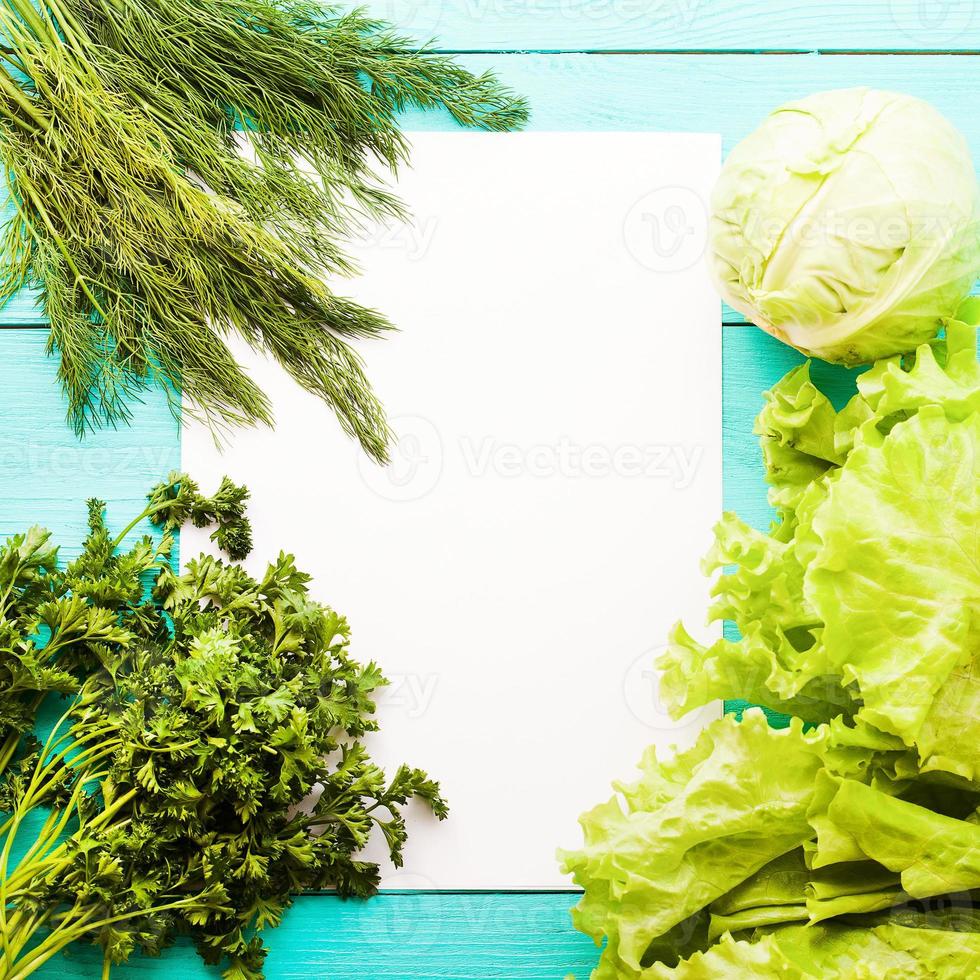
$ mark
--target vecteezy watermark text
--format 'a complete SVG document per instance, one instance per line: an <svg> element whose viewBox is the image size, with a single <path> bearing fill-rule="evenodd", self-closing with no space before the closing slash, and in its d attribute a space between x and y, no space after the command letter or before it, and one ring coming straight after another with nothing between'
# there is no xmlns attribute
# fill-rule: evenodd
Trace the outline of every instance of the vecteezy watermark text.
<svg viewBox="0 0 980 980"><path fill-rule="evenodd" d="M409 261L420 261L426 257L435 239L439 223L438 216L416 216L413 220L405 222L391 221L366 221L351 237L351 243L356 249L365 250L376 248L388 251L403 253Z"/></svg>
<svg viewBox="0 0 980 980"><path fill-rule="evenodd" d="M412 502L423 498L437 488L445 472L453 471L470 479L599 479L618 478L655 480L666 484L676 491L686 491L695 483L704 458L704 445L682 443L614 443L578 441L564 436L538 443L520 443L489 435L469 435L444 438L435 425L422 416L406 415L391 419L396 438L391 453L391 464L379 467L362 453L357 454L359 471L365 483L380 497L395 502Z"/></svg>
<svg viewBox="0 0 980 980"><path fill-rule="evenodd" d="M413 673L393 673L388 676L388 686L382 689L376 697L377 705L389 708L403 710L409 719L416 719L421 717L427 712L433 701L439 681L439 675L432 673L423 674Z"/></svg>
<svg viewBox="0 0 980 980"><path fill-rule="evenodd" d="M665 445L621 445L613 447L601 444L580 445L565 437L555 443L524 446L487 437L477 442L469 439L460 440L461 455L468 474L478 478L491 474L507 478L527 475L539 478L561 477L568 478L638 477L670 481L676 489L687 489L693 483L703 456L703 446Z"/></svg>
<svg viewBox="0 0 980 980"><path fill-rule="evenodd" d="M978 19L978 5L976 0L888 0L893 23L909 38L921 44L924 40L936 48L956 48L961 46L963 38Z"/></svg>

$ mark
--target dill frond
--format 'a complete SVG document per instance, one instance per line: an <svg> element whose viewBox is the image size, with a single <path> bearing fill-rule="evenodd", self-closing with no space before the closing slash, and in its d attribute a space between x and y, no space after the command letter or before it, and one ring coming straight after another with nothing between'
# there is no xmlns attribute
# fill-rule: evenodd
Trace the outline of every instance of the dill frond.
<svg viewBox="0 0 980 980"><path fill-rule="evenodd" d="M151 384L163 383L176 413L181 400L215 429L273 421L268 400L236 362L223 339L234 333L275 358L298 384L330 404L343 428L380 462L387 458L389 429L352 340L379 336L392 327L383 316L335 294L326 281L355 271L343 244L366 220L400 218L403 206L383 185L409 154L396 117L407 107L446 110L459 124L493 130L517 129L527 120L527 106L489 75L474 76L444 56L428 53L365 14L269 0L4 0L0 13L0 156L8 172L16 212L1 242L9 262L0 279L0 302L26 283L40 284L71 422L77 430L128 421L133 400Z"/></svg>

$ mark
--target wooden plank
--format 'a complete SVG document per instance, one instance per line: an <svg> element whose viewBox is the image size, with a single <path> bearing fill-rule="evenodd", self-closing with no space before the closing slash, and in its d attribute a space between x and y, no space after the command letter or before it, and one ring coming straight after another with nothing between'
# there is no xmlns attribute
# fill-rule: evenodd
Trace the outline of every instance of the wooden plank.
<svg viewBox="0 0 980 980"><path fill-rule="evenodd" d="M666 51L745 51L778 50L807 51L976 50L980 45L980 12L971 0L925 3L920 0L824 0L820 4L802 0L369 0L369 11L396 24L406 34L421 39L436 38L439 50L466 51Z"/></svg>
<svg viewBox="0 0 980 980"><path fill-rule="evenodd" d="M45 322L40 306L40 297L38 289L21 289L0 311L0 327L15 325L20 326L35 326Z"/></svg>
<svg viewBox="0 0 980 980"><path fill-rule="evenodd" d="M601 56L581 54L561 55L465 55L459 60L473 71L495 70L501 79L526 96L532 108L531 128L538 130L649 130L722 133L725 152L757 126L767 113L783 102L826 89L860 86L902 90L930 101L965 134L976 160L980 162L980 115L975 111L980 93L980 75L975 57L951 55L920 57L913 55L824 56L780 55L709 55ZM449 124L444 112L407 112L404 123L408 129L445 129Z"/></svg>
<svg viewBox="0 0 980 980"><path fill-rule="evenodd" d="M180 464L179 429L168 408L162 390L146 393L143 405L134 405L134 426L88 433L81 442L65 422L65 402L56 378L57 360L45 356L46 330L0 330L0 385L4 422L0 445L0 540L38 523L52 530L65 558L76 555L86 532L86 498L95 497L107 501L109 519L119 530L144 509L146 492ZM149 525L143 525L134 534L146 533Z"/></svg>
<svg viewBox="0 0 980 980"><path fill-rule="evenodd" d="M980 99L980 72L974 57L954 56L875 55L863 57L682 55L634 56L467 55L459 59L472 70L496 69L501 78L528 97L532 107L532 130L642 130L722 132L726 152L778 104L822 89L861 85L903 90L931 101L967 136L976 161L980 164L980 114L974 110ZM20 296L0 314L0 323L41 323L31 297ZM444 112L407 112L404 125L410 130L446 130L454 125ZM741 317L728 309L725 322L743 322Z"/></svg>
<svg viewBox="0 0 980 980"><path fill-rule="evenodd" d="M268 980L488 980L554 980L569 973L585 979L594 967L598 955L592 941L570 929L569 910L578 898L572 894L411 893L382 895L368 901L345 901L323 896L304 896L288 911L280 928L264 934L270 951L266 973ZM139 980L150 976L192 980L217 977L219 971L205 967L189 943L181 942L157 959L139 957L112 969L112 980ZM87 980L100 975L101 959L96 948L76 946L66 956L56 957L33 975L40 980Z"/></svg>

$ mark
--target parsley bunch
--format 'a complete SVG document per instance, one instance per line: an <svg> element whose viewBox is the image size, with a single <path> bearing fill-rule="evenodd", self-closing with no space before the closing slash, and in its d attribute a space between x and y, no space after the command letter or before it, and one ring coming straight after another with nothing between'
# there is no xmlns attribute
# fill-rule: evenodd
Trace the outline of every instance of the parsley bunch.
<svg viewBox="0 0 980 980"><path fill-rule="evenodd" d="M0 552L0 667L13 681L0 696L0 718L4 726L0 884L0 977L23 978L77 939L97 942L104 950L106 971L138 950L156 954L178 934L190 934L207 963L224 962L226 978L259 979L266 950L256 931L279 922L292 894L307 888L335 888L343 895L368 896L378 888L379 868L357 855L378 827L397 866L407 835L399 809L414 796L426 800L440 819L447 814L437 786L422 771L403 766L389 779L369 758L361 736L377 728L372 695L385 681L375 663L359 664L348 655L349 629L343 617L309 597L308 577L283 553L258 580L237 565L202 554L177 575L169 563L174 529L186 520L217 519L216 537L244 553L249 530L243 509L247 493L226 481L214 498L204 498L190 479L178 474L152 493L145 513L165 528L159 545L147 536L125 553L108 531L101 502L90 503L90 532L81 556L61 570L47 533L36 529L8 542ZM71 694L70 704L42 745L30 731L38 705L51 691ZM39 828L26 848L17 836L25 823Z"/></svg>

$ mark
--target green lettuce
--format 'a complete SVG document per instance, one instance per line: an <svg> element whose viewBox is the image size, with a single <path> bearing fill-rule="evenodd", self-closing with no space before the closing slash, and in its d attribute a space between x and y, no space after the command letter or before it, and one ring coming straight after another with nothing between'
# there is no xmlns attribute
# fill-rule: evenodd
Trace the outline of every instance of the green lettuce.
<svg viewBox="0 0 980 980"><path fill-rule="evenodd" d="M821 774L822 785L830 784L828 792L821 793L810 816L817 834L816 846L812 853L812 866L819 867L853 858L859 861L869 859L899 875L902 889L910 897L920 899L949 894L963 894L980 887L980 826L891 795L876 788L851 779L834 779L825 772Z"/></svg>
<svg viewBox="0 0 980 980"><path fill-rule="evenodd" d="M651 748L641 764L641 778L631 785L618 785L619 795L580 818L586 842L582 850L561 853L562 866L586 892L574 914L575 925L598 941L608 938L598 977L622 977L637 974L648 964L647 952L652 943L782 854L798 848L812 833L807 818L817 774L821 769L822 734L805 734L799 722L778 733L771 732L761 712L750 712L740 724L731 715L708 725L693 748L661 762ZM681 952L694 928L680 931L675 947Z"/></svg>
<svg viewBox="0 0 980 980"><path fill-rule="evenodd" d="M917 751L920 767L973 779L980 766L980 678L974 656L980 645L980 392L974 323L980 320L980 301L968 300L947 327L945 341L920 347L914 358L884 360L858 379L859 392L840 413L811 382L807 365L795 369L770 392L758 422L777 521L768 534L748 527L731 513L722 518L706 571L726 570L715 583L712 618L733 621L742 636L703 647L679 626L663 659L663 697L680 713L718 697L741 698L818 723L840 716L896 737Z"/></svg>
<svg viewBox="0 0 980 980"><path fill-rule="evenodd" d="M660 661L662 698L676 717L715 699L741 699L791 716L788 729L774 730L758 709L707 726L694 747L674 756L646 752L638 779L582 818L584 845L559 857L585 894L573 914L576 925L604 946L594 980L745 977L957 980L980 972L980 740L980 373L975 352L980 301L968 300L938 339L909 356L881 361L858 378L856 395L839 411L814 384L807 364L792 371L768 393L757 423L776 521L765 533L724 514L703 568L713 579L710 619L734 623L738 633L705 645L678 624Z"/></svg>
<svg viewBox="0 0 980 980"><path fill-rule="evenodd" d="M826 980L829 976L851 980L933 980L937 978L960 979L976 975L980 968L980 933L886 922L881 924L831 924L777 927L770 930L757 930L750 938L736 941L729 935L704 952L698 952L673 967L658 963L640 975L641 980L667 979L686 980L740 980L747 977L776 978L783 980Z"/></svg>

